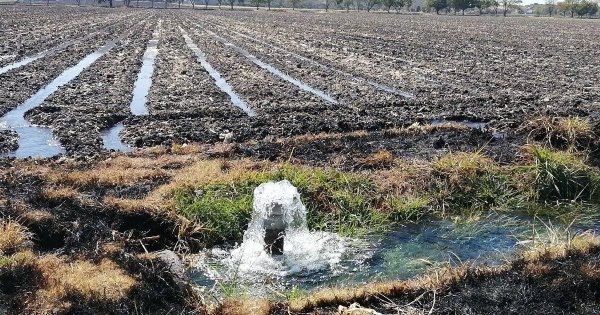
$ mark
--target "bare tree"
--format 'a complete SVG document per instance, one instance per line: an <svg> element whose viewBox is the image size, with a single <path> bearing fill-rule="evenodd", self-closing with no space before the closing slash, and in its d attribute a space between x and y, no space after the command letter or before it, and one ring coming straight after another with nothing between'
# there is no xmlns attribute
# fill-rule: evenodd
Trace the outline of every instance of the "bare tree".
<svg viewBox="0 0 600 315"><path fill-rule="evenodd" d="M503 9L503 14L506 18L509 9L513 8L516 5L522 3L522 0L500 0L500 4L502 5Z"/></svg>
<svg viewBox="0 0 600 315"><path fill-rule="evenodd" d="M338 0L338 3L343 5L343 6L346 10L346 12L349 12L350 8L353 4L353 0Z"/></svg>
<svg viewBox="0 0 600 315"><path fill-rule="evenodd" d="M325 9L327 13L329 9L331 4L331 0L325 0Z"/></svg>
<svg viewBox="0 0 600 315"><path fill-rule="evenodd" d="M396 6L396 2L399 0L383 0L382 3L388 14L389 12L390 14L390 9L394 6Z"/></svg>
<svg viewBox="0 0 600 315"><path fill-rule="evenodd" d="M256 5L256 9L259 10L259 8L260 4L264 1L262 0L251 0L252 3Z"/></svg>
<svg viewBox="0 0 600 315"><path fill-rule="evenodd" d="M580 1L578 0L565 0L566 7L568 7L568 9L571 15L571 18L573 18L578 6Z"/></svg>
<svg viewBox="0 0 600 315"><path fill-rule="evenodd" d="M299 4L301 0L290 0L290 3L292 4L292 8L294 11L297 5L298 4Z"/></svg>
<svg viewBox="0 0 600 315"><path fill-rule="evenodd" d="M231 10L233 10L233 7L236 0L227 0L228 4L229 3Z"/></svg>
<svg viewBox="0 0 600 315"><path fill-rule="evenodd" d="M550 17L552 17L553 14L556 10L556 0L547 0L545 1L546 7L546 9Z"/></svg>
<svg viewBox="0 0 600 315"><path fill-rule="evenodd" d="M370 12L372 8L376 5L380 4L380 0L366 0L366 4L367 12Z"/></svg>

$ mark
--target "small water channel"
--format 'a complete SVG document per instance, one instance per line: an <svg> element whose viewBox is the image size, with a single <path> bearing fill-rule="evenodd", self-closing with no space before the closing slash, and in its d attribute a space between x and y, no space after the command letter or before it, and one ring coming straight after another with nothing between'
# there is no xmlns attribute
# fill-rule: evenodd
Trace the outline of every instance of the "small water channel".
<svg viewBox="0 0 600 315"><path fill-rule="evenodd" d="M224 92L229 95L231 101L233 105L241 109L249 116L256 116L256 113L250 108L247 105L234 91L232 87L227 82L220 74L207 60L205 55L198 47L189 36L189 35L183 28L179 27L180 30L188 47L196 56L198 61L215 81L215 84Z"/></svg>
<svg viewBox="0 0 600 315"><path fill-rule="evenodd" d="M410 99L415 98L414 94L396 89L392 87L386 85L362 78L355 76L354 75L321 63L314 60L292 52L286 50L282 48L256 38L247 35L234 30L225 29L222 27L213 23L209 23L212 25L222 30L231 32L245 38L256 42L273 49L284 53L298 59L317 66L325 69L333 71L344 76L348 77L354 81L360 83L365 83L370 85L378 89L383 91L401 96L405 98Z"/></svg>
<svg viewBox="0 0 600 315"><path fill-rule="evenodd" d="M130 105L130 111L133 115L140 116L144 116L149 114L147 103L147 99L152 83L152 77L154 72L155 62L159 52L158 47L161 29L162 20L159 20L152 38L148 43L147 48L143 56L141 67L134 85L133 95ZM123 152L129 152L133 150L130 146L122 142L120 134L125 128L123 122L119 122L113 126L102 131L101 136L104 148L108 150Z"/></svg>
<svg viewBox="0 0 600 315"><path fill-rule="evenodd" d="M78 76L82 71L90 66L99 58L110 51L116 45L116 41L110 41L84 58L77 64L65 70L55 79L32 96L25 102L9 112L0 119L0 129L11 130L16 131L19 137L19 148L14 152L6 155L19 158L30 157L49 157L64 153L64 148L53 138L52 131L48 128L34 125L28 122L25 118L26 112L41 105L49 96L55 92L62 86L68 83Z"/></svg>
<svg viewBox="0 0 600 315"><path fill-rule="evenodd" d="M292 77L284 73L271 65L264 62L260 60L251 54L247 51L227 41L213 32L205 29L206 32L228 47L230 47L235 51L242 55L263 69L280 78L291 83L296 86L302 90L313 94L330 103L337 104L337 100L322 91L309 86L303 82Z"/></svg>

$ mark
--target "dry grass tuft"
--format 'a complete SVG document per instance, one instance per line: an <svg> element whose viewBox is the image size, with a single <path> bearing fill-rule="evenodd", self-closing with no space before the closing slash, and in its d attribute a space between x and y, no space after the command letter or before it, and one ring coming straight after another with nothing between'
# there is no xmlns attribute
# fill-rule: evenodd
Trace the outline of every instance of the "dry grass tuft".
<svg viewBox="0 0 600 315"><path fill-rule="evenodd" d="M227 315L244 315L248 314L259 315L266 315L270 314L271 308L271 304L268 300L260 299L226 299L212 314Z"/></svg>
<svg viewBox="0 0 600 315"><path fill-rule="evenodd" d="M15 222L10 220L0 220L0 254L10 254L27 247L30 245L30 241L31 235L26 228Z"/></svg>
<svg viewBox="0 0 600 315"><path fill-rule="evenodd" d="M37 224L41 222L53 220L54 218L52 214L46 211L36 210L32 211L29 211L25 213L21 216L21 220L27 225L33 224Z"/></svg>
<svg viewBox="0 0 600 315"><path fill-rule="evenodd" d="M580 267L580 272L590 278L596 280L600 280L600 267L599 267L597 262L593 263L589 262L584 264Z"/></svg>
<svg viewBox="0 0 600 315"><path fill-rule="evenodd" d="M577 117L550 117L545 116L535 118L530 120L524 125L523 129L529 131L529 136L535 140L547 142L550 146L557 147L564 147L570 150L576 149L579 146L587 146L595 137L591 123L588 119Z"/></svg>
<svg viewBox="0 0 600 315"><path fill-rule="evenodd" d="M109 195L104 197L103 202L104 205L118 209L124 212L137 213L135 212L152 211L159 210L160 207L158 202L150 202L146 199L129 199L121 198Z"/></svg>
<svg viewBox="0 0 600 315"><path fill-rule="evenodd" d="M475 175L478 171L487 169L495 165L493 161L479 152L468 153L464 152L458 153L451 153L443 156L435 160L432 166L435 171L449 175L451 178L454 177L470 176Z"/></svg>
<svg viewBox="0 0 600 315"><path fill-rule="evenodd" d="M160 187L152 194L160 196L168 195L176 189L182 189L191 188L213 184L234 184L244 179L249 172L264 171L269 169L272 165L268 163L254 162L244 159L226 165L220 160L200 160L177 173L169 183Z"/></svg>
<svg viewBox="0 0 600 315"><path fill-rule="evenodd" d="M51 201L57 202L61 202L75 199L79 194L77 190L71 187L57 187L59 188L51 187L44 187L41 192L41 197L46 200Z"/></svg>
<svg viewBox="0 0 600 315"><path fill-rule="evenodd" d="M184 145L177 144L173 144L171 148L171 152L174 154L179 155L184 155L197 154L201 151L201 147L199 145L193 144L182 144Z"/></svg>
<svg viewBox="0 0 600 315"><path fill-rule="evenodd" d="M523 253L523 260L526 262L535 262L544 259L555 259L567 256L570 253L574 252L583 254L587 253L591 250L600 246L600 238L590 233L583 233L567 239L566 242L558 243L553 243L550 245L542 244Z"/></svg>
<svg viewBox="0 0 600 315"><path fill-rule="evenodd" d="M69 263L54 255L41 257L37 262L37 266L42 275L42 285L29 302L28 307L30 311L38 312L56 309L63 310L69 307L69 303L65 301L68 296L74 294L88 300L94 300L108 302L114 302L126 296L136 283L134 279L127 275L113 262L104 258L98 265L86 260L80 260Z"/></svg>
<svg viewBox="0 0 600 315"><path fill-rule="evenodd" d="M394 164L394 160L395 160L394 156L390 151L386 150L380 150L358 161L358 165L368 168L385 168L390 167Z"/></svg>
<svg viewBox="0 0 600 315"><path fill-rule="evenodd" d="M530 262L525 265L523 270L524 274L530 277L540 277L547 274L551 272L551 268L545 264L541 262Z"/></svg>
<svg viewBox="0 0 600 315"><path fill-rule="evenodd" d="M358 302L367 301L378 296L394 297L417 292L433 291L434 290L438 291L454 283L459 281L465 277L468 269L464 267L456 268L444 268L436 270L417 278L404 281L394 281L377 283L373 283L358 287L346 288L332 288L326 289L295 299L290 300L288 303L290 311L295 312L303 312L317 307L334 306L351 302ZM482 269L480 272L489 272Z"/></svg>

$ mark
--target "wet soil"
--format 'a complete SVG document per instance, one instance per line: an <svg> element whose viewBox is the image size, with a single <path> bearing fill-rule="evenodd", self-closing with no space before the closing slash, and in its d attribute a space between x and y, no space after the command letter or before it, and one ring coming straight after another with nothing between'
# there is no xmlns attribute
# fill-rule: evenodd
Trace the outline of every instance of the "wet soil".
<svg viewBox="0 0 600 315"><path fill-rule="evenodd" d="M7 130L0 130L0 154L2 153L6 153L11 152L17 149L18 147L18 136L16 132L15 131Z"/></svg>
<svg viewBox="0 0 600 315"><path fill-rule="evenodd" d="M229 133L228 140L247 147L249 143L269 146L273 139L323 133L345 133L362 130L374 132L442 119L486 122L490 133L516 135L505 140L519 146L527 135L518 131L523 122L537 115L597 117L600 93L596 85L600 64L594 59L588 35L596 32L599 25L585 21L548 21L540 19L462 19L458 17L332 14L328 15L231 11L197 12L174 10L155 12L91 9L69 23L88 23L92 29L111 24L108 30L62 51L0 76L7 84L0 91L0 114L15 107L65 69L108 39L122 35L120 46L48 99L44 105L31 113L31 119L54 130L69 155L88 155L103 151L99 132L122 120L125 126L122 134L124 142L137 147L191 143L211 144L219 142ZM148 100L149 115L136 117L127 112L130 95L147 41L158 19L165 21ZM231 103L229 96L219 89L185 43L179 27L184 29L214 67L257 116L249 117ZM10 7L0 13L15 16L5 25L10 31L2 35L14 41L40 41L42 29L24 19L26 9ZM332 96L340 103L333 104L259 67L227 42L247 51L262 62L311 87ZM414 143L422 156L432 156L430 140L405 133L401 138L385 138L391 142ZM55 31L60 40L83 35L70 27ZM543 41L542 36L549 33L562 35L566 40L562 43ZM390 145L401 156L414 156L403 144ZM41 19L50 29L59 22L55 17ZM471 137L468 133L451 136L469 144ZM135 32L126 30L142 20L147 21ZM420 36L432 27L443 30L429 36ZM18 54L19 48L6 46L7 54ZM32 30L30 35L17 36L20 28ZM66 19L74 14L70 7L61 12ZM444 139L436 139L436 146L443 146ZM37 7L32 14L44 16ZM499 23L508 23L510 27L500 27Z"/></svg>
<svg viewBox="0 0 600 315"><path fill-rule="evenodd" d="M129 105L133 91L133 87L145 48L145 45L150 38L156 22L144 21L132 21L120 27L114 36L120 40L117 45L67 85L55 93L40 106L30 112L29 117L33 123L52 127L56 137L68 152L75 152L82 155L91 155L100 151L102 147L101 130L108 128L122 120L129 115Z"/></svg>

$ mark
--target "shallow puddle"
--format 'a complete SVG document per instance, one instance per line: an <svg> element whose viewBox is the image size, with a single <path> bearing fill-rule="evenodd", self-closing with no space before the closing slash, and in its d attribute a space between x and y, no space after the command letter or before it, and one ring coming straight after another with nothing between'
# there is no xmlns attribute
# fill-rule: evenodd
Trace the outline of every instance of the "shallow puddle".
<svg viewBox="0 0 600 315"><path fill-rule="evenodd" d="M108 150L112 150L122 152L128 152L132 151L132 148L126 144L122 142L120 134L125 128L121 121L112 127L101 132L101 136L103 143L103 147Z"/></svg>
<svg viewBox="0 0 600 315"><path fill-rule="evenodd" d="M82 71L90 66L99 58L115 47L116 41L111 41L85 57L78 64L67 69L51 82L23 103L0 118L0 128L14 130L19 134L19 147L16 152L10 154L19 158L24 157L47 157L56 155L64 152L64 149L55 141L49 128L41 127L30 124L25 118L25 113L30 110L42 104L46 98L55 92L62 86L68 83L78 76Z"/></svg>
<svg viewBox="0 0 600 315"><path fill-rule="evenodd" d="M239 96L234 92L232 87L229 85L225 79L223 79L219 72L213 68L207 60L205 55L198 47L189 36L187 32L180 27L179 28L188 47L196 56L198 61L215 81L215 84L224 92L230 96L231 101L233 105L241 109L249 116L256 116L255 112L247 106L245 102L241 100Z"/></svg>
<svg viewBox="0 0 600 315"><path fill-rule="evenodd" d="M20 158L33 157L40 157L38 158L50 157L65 153L64 149L56 139L54 139L52 132L49 128L34 126L30 126L26 127L17 127L11 129L16 131L19 137L19 146L17 150L11 153L3 154L5 156Z"/></svg>

